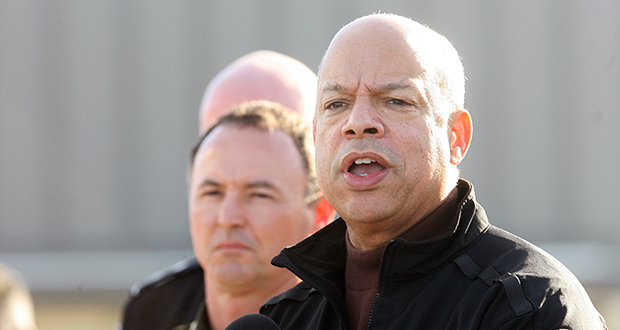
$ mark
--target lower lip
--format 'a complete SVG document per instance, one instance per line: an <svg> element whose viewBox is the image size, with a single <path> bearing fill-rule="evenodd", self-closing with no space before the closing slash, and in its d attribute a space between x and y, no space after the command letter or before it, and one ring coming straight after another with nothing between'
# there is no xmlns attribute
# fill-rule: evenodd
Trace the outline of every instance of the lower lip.
<svg viewBox="0 0 620 330"><path fill-rule="evenodd" d="M217 247L217 250L222 251L236 251L247 250L249 249L245 246L240 244L228 244L224 245L221 245Z"/></svg>
<svg viewBox="0 0 620 330"><path fill-rule="evenodd" d="M345 183L350 187L355 190L365 190L372 189L386 177L389 171L386 167L384 170L363 176L361 176L348 172L343 172L342 175Z"/></svg>

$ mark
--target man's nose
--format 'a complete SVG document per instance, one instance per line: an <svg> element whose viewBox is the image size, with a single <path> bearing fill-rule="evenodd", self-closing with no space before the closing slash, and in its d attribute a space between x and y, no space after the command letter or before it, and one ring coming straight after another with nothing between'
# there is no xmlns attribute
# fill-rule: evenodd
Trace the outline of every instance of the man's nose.
<svg viewBox="0 0 620 330"><path fill-rule="evenodd" d="M358 138L362 139L368 137L374 137L379 138L383 136L384 132L384 127L379 116L378 109L366 98L359 98L355 103L349 114L348 118L341 131L343 136L348 139Z"/></svg>
<svg viewBox="0 0 620 330"><path fill-rule="evenodd" d="M245 207L241 198L238 194L232 193L227 193L222 201L218 215L218 223L221 227L230 229L237 227L245 227L247 219L246 216Z"/></svg>

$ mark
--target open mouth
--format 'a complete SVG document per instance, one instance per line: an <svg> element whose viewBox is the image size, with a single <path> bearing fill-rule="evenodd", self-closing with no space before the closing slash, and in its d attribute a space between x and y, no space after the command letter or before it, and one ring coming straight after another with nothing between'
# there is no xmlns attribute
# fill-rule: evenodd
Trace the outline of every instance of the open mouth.
<svg viewBox="0 0 620 330"><path fill-rule="evenodd" d="M348 169L348 172L359 176L364 177L370 174L376 173L381 171L385 169L385 167L379 164L375 159L371 158L357 158L353 163Z"/></svg>

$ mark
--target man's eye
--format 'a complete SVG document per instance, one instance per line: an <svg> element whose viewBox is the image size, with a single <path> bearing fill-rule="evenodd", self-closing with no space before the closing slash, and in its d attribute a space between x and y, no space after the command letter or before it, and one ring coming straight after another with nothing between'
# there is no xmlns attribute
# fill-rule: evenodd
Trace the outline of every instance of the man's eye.
<svg viewBox="0 0 620 330"><path fill-rule="evenodd" d="M220 191L214 190L210 191L205 191L200 195L207 197L216 197L221 196L224 194Z"/></svg>
<svg viewBox="0 0 620 330"><path fill-rule="evenodd" d="M338 102L333 102L327 105L326 109L329 109L334 110L342 107L346 104L343 102L342 102L336 101Z"/></svg>
<svg viewBox="0 0 620 330"><path fill-rule="evenodd" d="M394 105L400 106L407 105L408 105L408 103L402 100L398 99L390 99L388 102Z"/></svg>
<svg viewBox="0 0 620 330"><path fill-rule="evenodd" d="M270 195L258 192L256 192L251 194L252 197L262 199L271 199L271 197Z"/></svg>

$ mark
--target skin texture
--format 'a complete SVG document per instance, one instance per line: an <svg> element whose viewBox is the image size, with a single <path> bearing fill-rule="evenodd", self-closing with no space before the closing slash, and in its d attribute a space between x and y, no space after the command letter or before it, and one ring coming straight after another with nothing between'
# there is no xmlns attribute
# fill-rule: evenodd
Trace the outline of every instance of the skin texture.
<svg viewBox="0 0 620 330"><path fill-rule="evenodd" d="M357 249L368 250L383 246L416 223L440 205L457 183L458 171L456 167L465 155L470 143L472 126L469 113L462 109L462 100L456 84L451 79L460 75L453 72L457 65L437 61L445 61L445 53L455 52L449 43L435 32L412 21L395 15L379 14L359 19L344 27L334 38L324 57L319 76L318 98L314 124L318 181L326 198L347 223L351 242ZM351 166L359 158L372 158L378 162L367 167ZM449 77L442 81L436 77Z"/></svg>
<svg viewBox="0 0 620 330"><path fill-rule="evenodd" d="M202 144L195 160L190 179L189 213L193 247L199 262L206 270L205 277L207 292L207 310L214 329L221 329L240 316L251 313L257 313L261 304L273 296L294 286L300 280L287 270L271 266L270 261L285 246L292 245L306 237L316 229L317 203L309 205L304 202L307 174L300 155L291 138L281 130L263 131L253 128L242 128L224 125L216 128Z"/></svg>
<svg viewBox="0 0 620 330"><path fill-rule="evenodd" d="M262 50L253 52L238 59L225 68L211 81L204 94L200 109L200 132L203 133L216 122L218 118L227 113L236 105L247 101L262 100L277 102L296 112L310 124L315 109L317 76L306 66L297 60L285 55L271 51Z"/></svg>

